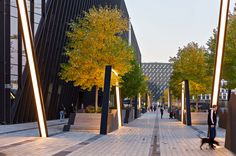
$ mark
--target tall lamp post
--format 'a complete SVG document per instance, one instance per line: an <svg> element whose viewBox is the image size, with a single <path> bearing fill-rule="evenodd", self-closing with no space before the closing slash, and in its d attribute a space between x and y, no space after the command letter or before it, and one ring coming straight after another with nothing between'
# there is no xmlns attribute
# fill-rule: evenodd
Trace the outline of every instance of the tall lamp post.
<svg viewBox="0 0 236 156"><path fill-rule="evenodd" d="M181 101L181 120L183 124L184 122L184 114L185 100L185 81L182 81L182 88Z"/></svg>
<svg viewBox="0 0 236 156"><path fill-rule="evenodd" d="M38 120L39 132L41 137L48 137L48 134L46 122L46 118L43 99L41 86L40 82L39 75L35 53L35 49L33 39L33 35L28 16L27 11L27 6L25 0L16 0L17 7L21 25L21 31L23 38L24 45L26 52L27 60L29 65L29 69L32 83L35 100Z"/></svg>
<svg viewBox="0 0 236 156"><path fill-rule="evenodd" d="M119 83L117 80L116 85L116 98L117 108L117 112L118 116L117 114L118 118L118 127L121 127L122 125L121 119L121 115L120 100L120 94L119 87ZM118 73L113 69L112 68L112 72L118 77Z"/></svg>
<svg viewBox="0 0 236 156"><path fill-rule="evenodd" d="M221 75L224 52L225 40L227 25L228 15L230 0L221 0L220 8L219 21L218 26L217 45L215 60L214 77L212 91L212 98L211 105L217 105L219 96L220 85L220 81Z"/></svg>

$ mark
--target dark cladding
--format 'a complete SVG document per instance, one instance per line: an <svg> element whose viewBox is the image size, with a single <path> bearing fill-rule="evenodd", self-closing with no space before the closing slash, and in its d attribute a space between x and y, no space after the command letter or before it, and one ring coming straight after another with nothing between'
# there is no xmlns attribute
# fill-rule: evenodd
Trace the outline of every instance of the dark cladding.
<svg viewBox="0 0 236 156"><path fill-rule="evenodd" d="M88 1L72 0L47 0L45 8L42 2L41 7L47 9L42 11L43 15L35 28L35 41L36 53L38 64L44 99L47 119L57 119L59 110L62 105L68 110L72 103L76 105L80 108L81 104L87 105L94 101L94 89L90 92L83 91L79 87L75 87L71 84L68 84L61 80L59 78L58 74L60 70L60 64L67 60L63 54L63 48L66 42L66 32L68 29L68 23L70 22L79 16L83 16L83 12L94 6L96 7L108 5L108 6L120 8L124 13L124 18L129 18L126 6L124 0L92 0ZM2 109L1 110L0 114L8 113L8 115L11 119L6 123L17 123L35 121L36 117L34 111L34 104L35 102L33 94L32 87L29 75L28 67L26 64L22 77L21 84L18 84L18 90L16 91L15 100L11 104L8 112ZM141 62L141 54L132 28L131 37L131 42L137 54L137 59ZM125 32L122 37L128 40L129 36L129 32ZM0 24L0 33L4 31L2 26ZM6 107L1 101L0 108ZM0 61L0 68L5 60ZM0 120L0 122L4 122L3 116ZM100 92L99 100L101 101L101 94ZM3 101L3 96L1 96L0 100ZM21 79L19 74L17 79ZM38 11L35 7L33 10ZM1 34L1 41L3 39ZM3 12L1 12L0 15L1 16ZM1 54L3 54L1 50Z"/></svg>

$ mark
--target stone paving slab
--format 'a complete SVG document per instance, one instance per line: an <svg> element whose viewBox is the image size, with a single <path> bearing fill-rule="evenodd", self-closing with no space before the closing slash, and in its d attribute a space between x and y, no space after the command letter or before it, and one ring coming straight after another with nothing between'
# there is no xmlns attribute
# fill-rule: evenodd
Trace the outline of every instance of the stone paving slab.
<svg viewBox="0 0 236 156"><path fill-rule="evenodd" d="M8 134L22 132L26 133L23 131L30 130L36 130L36 131L38 130L38 126L37 122L31 122L29 123L24 123L8 125L0 125L0 136L4 134ZM62 121L58 120L51 120L47 121L47 124L48 128L54 127L58 127L58 126L60 127L66 124L68 120L69 119L63 119ZM35 134L38 135L39 135L39 133Z"/></svg>
<svg viewBox="0 0 236 156"><path fill-rule="evenodd" d="M161 156L214 156L233 156L235 155L225 148L224 147L224 140L220 140L220 146L218 146L216 150L213 150L209 149L208 145L204 145L203 150L199 148L201 140L200 140L199 136L199 132L190 127L184 125L180 122L174 119L169 119L166 114L163 119L159 119L160 135L160 140ZM206 126L198 126L198 128L203 130L204 132ZM217 136L216 140L220 139Z"/></svg>
<svg viewBox="0 0 236 156"><path fill-rule="evenodd" d="M140 118L122 127L122 128L107 135L98 135L93 133L79 132L71 132L63 133L47 138L32 137L29 133L34 134L36 130L28 130L24 132L19 132L11 137L11 134L0 135L0 153L7 155L55 155L59 156L64 155L100 155L104 156L109 155L125 155L130 156L135 155L140 155L144 156L149 154L149 150L151 145L153 130L155 122L156 114L145 114Z"/></svg>
<svg viewBox="0 0 236 156"><path fill-rule="evenodd" d="M199 149L200 144L199 131L205 131L206 126L189 127L184 125L175 119L168 119L166 111L163 120L156 113L150 112L144 114L138 119L107 135L99 135L94 133L82 132L62 132L62 125L53 126L49 127L49 131L52 135L48 138L41 138L37 137L38 129L32 129L11 133L7 133L0 135L0 156L5 155L11 155L16 156L20 155L25 156L47 156L51 155L56 156L128 156L208 156L233 156L233 154L224 148L224 140L222 139L222 135L217 136L217 139L221 138L221 145L215 150L206 149L208 145L204 146L204 151ZM25 128L30 126L25 126L21 126ZM12 127L11 131L15 129Z"/></svg>
<svg viewBox="0 0 236 156"><path fill-rule="evenodd" d="M77 155L92 156L148 156L152 140L153 132L153 130L155 122L156 114L148 113L137 119L135 120L134 121L123 127L118 130L111 133L106 136L104 136L81 149L75 151L68 155L69 156Z"/></svg>
<svg viewBox="0 0 236 156"><path fill-rule="evenodd" d="M15 142L2 146L1 144L0 149L0 153L2 153L6 155L17 156L47 156L52 155L77 144L89 139L90 138L96 135L97 134L88 133L66 132L68 133L64 133L47 138L31 137L17 137L10 138L8 137L10 142ZM25 140L29 140L28 142L24 142L26 141ZM6 146L11 146L7 148L6 147ZM19 140L23 140L25 141L19 141ZM17 144L17 145L14 144L18 143Z"/></svg>

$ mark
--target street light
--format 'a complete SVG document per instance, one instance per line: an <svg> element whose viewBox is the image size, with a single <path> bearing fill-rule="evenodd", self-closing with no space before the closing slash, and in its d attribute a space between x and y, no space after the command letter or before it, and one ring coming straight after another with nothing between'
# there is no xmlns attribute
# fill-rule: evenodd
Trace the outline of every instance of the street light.
<svg viewBox="0 0 236 156"><path fill-rule="evenodd" d="M220 8L219 21L218 26L217 45L215 61L214 78L213 82L212 95L212 100L211 105L217 105L217 103L219 96L220 80L222 67L223 57L225 42L225 37L227 26L228 12L229 8L230 0L221 0Z"/></svg>
<svg viewBox="0 0 236 156"><path fill-rule="evenodd" d="M23 36L24 45L26 53L27 59L29 66L30 73L33 89L36 105L37 114L38 118L38 122L40 135L42 137L47 137L48 135L46 120L42 92L40 84L40 81L38 77L38 71L35 54L35 51L31 26L30 26L27 12L27 8L25 0L16 0L18 10L19 16L20 14L20 19L22 27L20 28L22 28L21 32Z"/></svg>
<svg viewBox="0 0 236 156"><path fill-rule="evenodd" d="M116 97L117 107L118 121L118 126L121 127L122 125L121 119L121 115L120 100L120 96L119 87L119 83L120 82L116 81ZM118 73L113 69L112 68L112 72L118 77Z"/></svg>
<svg viewBox="0 0 236 156"><path fill-rule="evenodd" d="M138 105L140 110L141 108L141 94L139 92L138 97L138 102L139 104Z"/></svg>
<svg viewBox="0 0 236 156"><path fill-rule="evenodd" d="M182 97L181 101L182 100L181 115L181 121L184 122L184 113L185 99L185 81L183 81L182 84L182 94L181 99Z"/></svg>

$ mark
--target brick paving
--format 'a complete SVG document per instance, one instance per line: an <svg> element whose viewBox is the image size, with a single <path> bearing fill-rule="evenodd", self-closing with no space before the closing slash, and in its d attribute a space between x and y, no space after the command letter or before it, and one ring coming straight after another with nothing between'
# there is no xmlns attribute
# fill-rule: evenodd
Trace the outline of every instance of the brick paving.
<svg viewBox="0 0 236 156"><path fill-rule="evenodd" d="M209 149L208 145L204 145L202 150L199 148L201 140L200 140L199 136L204 137L204 134L200 133L202 132L206 132L207 128L206 130L207 125L200 126L194 126L195 128L197 127L198 131L195 129L184 125L180 122L174 119L168 119L167 115L165 115L164 118L159 120L160 134L160 140L161 156L193 156L235 156L231 152L224 148L224 139L221 138L221 135L216 137L216 140L220 141L220 146L219 146L214 150Z"/></svg>
<svg viewBox="0 0 236 156"><path fill-rule="evenodd" d="M117 130L107 135L99 135L94 133L80 132L71 132L61 133L62 125L54 123L51 123L49 130L51 137L47 138L41 138L37 137L38 134L37 129L32 128L32 124L23 126L18 126L18 129L11 126L10 131L13 133L7 133L6 126L4 128L0 125L0 156L5 155L23 155L48 156L46 155L63 156L67 155L70 156L128 156L192 156L233 156L233 154L224 148L224 140L221 133L216 139L220 139L220 146L215 150L208 149L208 145L205 145L203 150L199 149L200 139L199 137L200 133L206 130L206 126L189 127L182 124L178 121L174 119L168 119L166 112L162 120L156 113L150 112L144 114L139 118ZM20 127L23 127L28 130L23 131Z"/></svg>

